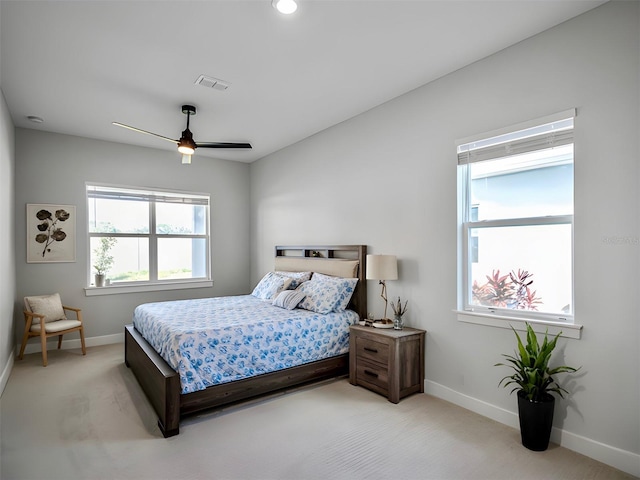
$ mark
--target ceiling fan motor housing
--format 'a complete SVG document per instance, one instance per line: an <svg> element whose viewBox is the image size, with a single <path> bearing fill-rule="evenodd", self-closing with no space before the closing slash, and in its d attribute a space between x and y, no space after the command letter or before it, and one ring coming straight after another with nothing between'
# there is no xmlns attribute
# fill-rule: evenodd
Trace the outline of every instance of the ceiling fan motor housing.
<svg viewBox="0 0 640 480"><path fill-rule="evenodd" d="M197 146L193 138L192 133L189 129L189 122L190 116L196 114L196 108L191 105L182 105L182 112L187 115L187 122L186 129L182 133L181 137L178 142L178 151L185 155L189 155L193 154Z"/></svg>
<svg viewBox="0 0 640 480"><path fill-rule="evenodd" d="M198 147L193 139L192 133L187 127L182 133L182 135L178 143L179 147L185 146L190 148L194 150Z"/></svg>

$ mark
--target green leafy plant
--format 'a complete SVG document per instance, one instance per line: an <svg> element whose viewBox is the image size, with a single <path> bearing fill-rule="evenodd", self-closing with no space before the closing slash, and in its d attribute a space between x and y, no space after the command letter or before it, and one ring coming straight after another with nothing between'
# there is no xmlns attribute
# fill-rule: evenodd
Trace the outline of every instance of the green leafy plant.
<svg viewBox="0 0 640 480"><path fill-rule="evenodd" d="M498 363L494 366L505 366L513 369L515 373L506 376L500 380L499 385L506 387L514 385L510 393L521 391L528 400L536 402L544 400L550 396L550 392L554 392L563 398L565 393L570 393L557 383L554 376L560 373L573 373L580 369L567 366L549 367L549 362L561 332L556 335L551 341L548 340L546 331L542 344L540 344L532 327L527 323L527 331L526 346L522 341L516 330L512 327L517 339L517 349L514 355L503 354L509 363Z"/></svg>
<svg viewBox="0 0 640 480"><path fill-rule="evenodd" d="M114 258L110 253L111 248L117 243L117 239L113 237L101 237L100 239L99 246L93 251L94 257L94 262L93 267L97 275L105 274L112 266L114 262Z"/></svg>

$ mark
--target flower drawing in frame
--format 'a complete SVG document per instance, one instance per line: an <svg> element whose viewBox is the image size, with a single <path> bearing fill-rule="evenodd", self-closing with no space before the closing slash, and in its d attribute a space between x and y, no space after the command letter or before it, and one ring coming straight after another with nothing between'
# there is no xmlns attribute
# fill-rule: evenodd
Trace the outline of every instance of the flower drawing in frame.
<svg viewBox="0 0 640 480"><path fill-rule="evenodd" d="M75 262L75 227L76 223L75 214L75 205L27 204L27 263L65 262Z"/></svg>

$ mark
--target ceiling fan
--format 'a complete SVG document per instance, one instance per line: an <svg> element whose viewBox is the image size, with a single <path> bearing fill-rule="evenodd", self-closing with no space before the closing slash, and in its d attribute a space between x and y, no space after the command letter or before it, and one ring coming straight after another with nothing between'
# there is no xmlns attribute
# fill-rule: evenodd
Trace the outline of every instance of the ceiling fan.
<svg viewBox="0 0 640 480"><path fill-rule="evenodd" d="M176 140L151 132L117 122L112 122L113 125L129 129L138 132L154 136L168 141L178 145L178 152L182 153L182 164L191 164L191 157L194 153L196 148L209 148L228 149L239 148L252 149L251 144L247 143L219 142L200 142L196 143L193 139L192 133L189 129L189 124L190 116L196 114L196 110L195 106L189 105L182 105L182 113L187 115L187 123L186 128L182 133L180 139Z"/></svg>

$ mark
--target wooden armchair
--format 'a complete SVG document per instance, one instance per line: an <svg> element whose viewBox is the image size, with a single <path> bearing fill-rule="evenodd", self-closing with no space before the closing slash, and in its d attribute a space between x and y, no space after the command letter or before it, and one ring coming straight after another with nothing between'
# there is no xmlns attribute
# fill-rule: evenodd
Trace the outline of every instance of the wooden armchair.
<svg viewBox="0 0 640 480"><path fill-rule="evenodd" d="M58 335L58 349L60 349L63 335L68 333L79 332L83 355L86 355L86 351L83 326L81 309L62 305L60 297L58 293L50 295L24 297L24 308L25 329L18 359L22 359L28 339L32 337L39 337L41 341L43 366L47 367L47 338ZM66 318L66 312L75 312L76 319L70 319Z"/></svg>

